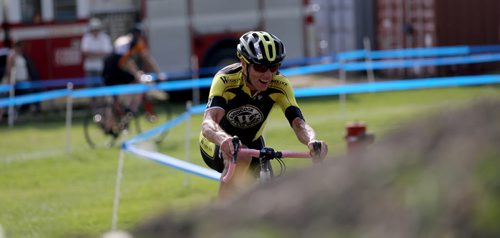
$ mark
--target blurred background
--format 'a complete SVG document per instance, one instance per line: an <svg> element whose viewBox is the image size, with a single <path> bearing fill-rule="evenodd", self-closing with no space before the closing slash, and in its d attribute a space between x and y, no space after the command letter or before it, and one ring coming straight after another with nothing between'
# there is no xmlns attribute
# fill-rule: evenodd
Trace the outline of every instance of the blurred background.
<svg viewBox="0 0 500 238"><path fill-rule="evenodd" d="M32 59L41 80L84 78L83 60L80 50L81 37L87 29L88 22L93 16L102 20L106 31L113 39L126 32L136 22L143 22L151 52L159 63L162 70L170 72L172 77L192 77L186 71L212 66L220 66L235 60L234 48L240 35L248 30L264 30L272 32L286 42L289 61L360 49L378 50L463 45L491 45L500 43L500 2L495 0L485 0L478 2L463 0L267 0L242 1L220 0L189 0L183 1L167 0L24 0L14 1L0 0L1 36L0 46L9 47L12 41L25 41L26 54ZM393 77L416 77L442 75L479 73L496 68L497 63L438 67L434 66L386 70L379 73Z"/></svg>
<svg viewBox="0 0 500 238"><path fill-rule="evenodd" d="M206 167L199 156L198 139L203 110L183 118L191 104L184 102L193 99L193 106L206 100L202 94L195 100L195 86L206 92L213 74L221 67L236 61L235 48L241 35L249 30L264 30L273 33L285 42L287 55L281 70L291 80L303 111L321 139L329 142L332 156L336 157L350 151L348 122L366 122L362 129L376 134L376 141L407 120L418 119L447 108L464 105L484 95L498 98L500 94L500 0L490 0L181 0L0 0L0 75L4 72L8 55L22 42L22 52L36 76L37 82L7 82L4 77L0 90L0 170L0 238L4 227L6 237L71 237L66 234L97 234L109 230L112 216L119 228L131 228L143 220L165 209L178 210L212 202L217 192L217 183L145 160L127 159L123 170L124 176L120 210L115 209L117 166L117 158L124 158L121 141L137 135L131 130L112 146L104 148L90 148L86 124L96 118L92 106L94 98L103 96L147 92L147 85L127 85L123 87L100 87L102 79L92 80L85 76L82 37L90 31L93 19L99 19L103 30L113 40L126 33L137 23L142 23L149 50L171 81L156 84L159 90L168 91L172 104L161 102L154 104L159 120L144 117L139 119L143 132L161 126L163 131L172 130L157 143L144 143L144 148ZM463 176L453 160L435 153L443 162L442 170L431 170L442 176L451 171L458 171L457 179L441 179L429 176L426 168L417 179L410 178L403 181L416 181L417 185L408 189L395 189L408 194L399 197L423 196L422 203L410 199L408 204L421 211L424 206L430 213L414 220L433 225L428 219L439 207L450 202L433 188L427 191L420 181L438 182L452 181L458 184L445 185L438 191L460 199L452 190L464 184L472 188L463 192L479 191L478 207L486 214L483 223L498 232L499 209L498 188L497 164L484 164L486 182L498 190L490 198L485 196L473 176ZM270 116L266 137L267 144L286 149L302 148L279 112ZM481 122L470 120L469 127L464 126L459 114L456 128L474 129L496 125L488 113ZM472 141L485 146L483 132L477 134L482 140L475 140L467 130L460 135L443 130L442 134L457 139L470 138L469 148L479 148ZM13 108L40 102L41 112L16 113ZM415 139L415 141L431 143L422 150L412 147L406 151L434 150L436 141L447 137L439 135L434 139ZM401 138L413 139L417 132L432 132L434 126L450 124L448 119L443 123L433 123L431 128L423 126ZM443 154L466 154L443 143ZM467 198L454 203L460 214L464 203L468 209L471 199ZM324 200L329 208L342 207L328 197L313 196ZM379 84L389 90L404 90L395 92L373 91ZM290 169L304 167L305 162L290 162ZM453 216L462 228L462 216L455 216L456 212L443 212ZM366 201L373 201L372 190L366 190ZM163 124L179 118L186 121L180 124ZM467 163L462 163L465 171L474 172ZM70 82L79 90L65 89ZM499 111L477 106L485 112ZM386 181L382 176L368 181ZM345 196L347 204L352 204L351 197ZM361 85L364 89L357 92L354 87ZM97 128L98 135L106 136L101 129ZM405 147L389 143L402 151ZM350 173L360 177L369 173ZM25 95L17 94L17 89L24 90ZM437 85L446 88L427 89ZM371 84L375 79L384 83ZM451 220L437 216L440 221ZM326 171L327 176L338 174ZM499 155L491 153L495 160Z"/></svg>

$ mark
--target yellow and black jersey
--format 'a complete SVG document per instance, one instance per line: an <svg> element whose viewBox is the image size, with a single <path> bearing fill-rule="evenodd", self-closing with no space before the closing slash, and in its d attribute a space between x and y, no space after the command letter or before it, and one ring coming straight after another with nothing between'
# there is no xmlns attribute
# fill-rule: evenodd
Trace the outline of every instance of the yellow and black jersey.
<svg viewBox="0 0 500 238"><path fill-rule="evenodd" d="M219 125L230 135L237 135L243 143L247 145L261 137L263 129L269 114L275 104L279 105L284 113L290 124L297 117L303 118L302 114L297 104L292 87L288 79L284 76L278 73L272 80L268 88L264 91L258 92L252 95L243 77L241 63L236 63L226 67L218 72L214 77L210 91L206 111L212 108L219 107L225 110L225 114Z"/></svg>

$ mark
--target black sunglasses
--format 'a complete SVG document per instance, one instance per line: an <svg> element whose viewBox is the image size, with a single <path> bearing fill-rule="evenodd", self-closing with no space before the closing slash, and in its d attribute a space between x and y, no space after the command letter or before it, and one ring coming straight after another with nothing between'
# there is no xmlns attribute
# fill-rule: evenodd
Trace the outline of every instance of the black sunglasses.
<svg viewBox="0 0 500 238"><path fill-rule="evenodd" d="M280 66L280 64L277 64L269 67L261 64L252 64L255 71L259 72L260 73L264 73L268 70L269 70L273 73L277 71Z"/></svg>

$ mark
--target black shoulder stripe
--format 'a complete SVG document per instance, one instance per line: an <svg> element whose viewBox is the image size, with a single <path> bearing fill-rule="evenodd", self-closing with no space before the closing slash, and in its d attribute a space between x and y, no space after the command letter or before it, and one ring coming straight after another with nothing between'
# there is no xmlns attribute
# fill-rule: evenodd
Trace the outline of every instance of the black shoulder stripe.
<svg viewBox="0 0 500 238"><path fill-rule="evenodd" d="M305 120L301 111L298 107L294 106L289 106L285 111L285 115L287 119L289 122L290 126L292 126L292 123L294 119L298 117L302 119L303 120Z"/></svg>
<svg viewBox="0 0 500 238"><path fill-rule="evenodd" d="M214 96L216 97L209 98L208 103L207 101L206 109L213 107L223 107L223 109L226 105L227 104L226 99L220 96Z"/></svg>

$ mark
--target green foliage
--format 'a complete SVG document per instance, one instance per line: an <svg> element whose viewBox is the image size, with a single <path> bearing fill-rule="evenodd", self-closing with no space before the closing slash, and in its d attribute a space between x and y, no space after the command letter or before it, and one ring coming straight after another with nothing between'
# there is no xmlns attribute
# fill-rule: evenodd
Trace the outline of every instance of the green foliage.
<svg viewBox="0 0 500 238"><path fill-rule="evenodd" d="M113 201L118 163L120 152L119 148L93 150L88 147L84 139L81 118L76 116L68 137L64 118L38 120L20 123L11 128L0 125L0 157L0 222L8 237L65 237L76 234L88 234L95 237L111 228ZM366 122L369 130L379 138L405 121L424 117L441 108L459 106L485 95L500 97L500 88L496 86L454 88L348 95L344 104L337 96L302 99L298 101L308 123L314 127L318 138L327 141L332 156L345 153L344 127L347 122L357 120ZM120 193L121 197L118 218L118 229L128 229L147 218L164 211L178 211L204 205L213 201L217 194L217 182L190 175L126 153ZM191 162L204 166L196 143L200 131L201 115L192 116L190 123L184 123L172 129L163 143L158 146L151 144L144 145L180 159L188 157ZM299 143L279 109L275 109L269 118L265 135L267 145L280 149L304 150L304 146ZM307 166L308 162L291 160L286 162L289 169ZM498 203L491 199L484 208L498 207ZM491 212L490 218L498 218L498 212ZM180 113L183 107L178 104L176 112ZM489 220L479 220L478 222L490 224ZM495 176L491 171L484 176ZM190 137L184 137L189 130ZM189 139L189 147L184 143Z"/></svg>

